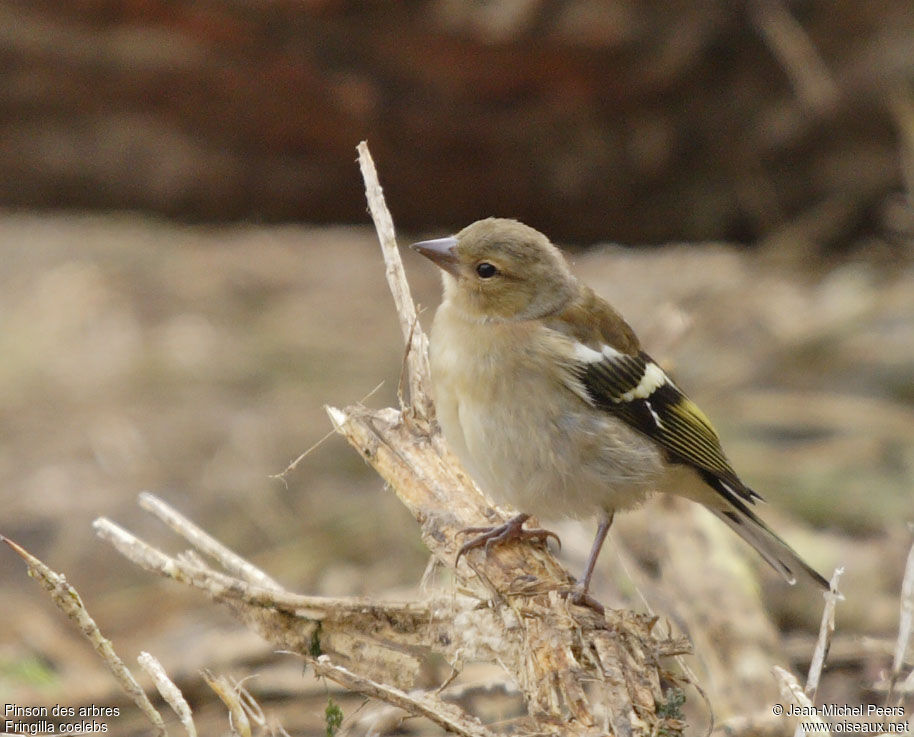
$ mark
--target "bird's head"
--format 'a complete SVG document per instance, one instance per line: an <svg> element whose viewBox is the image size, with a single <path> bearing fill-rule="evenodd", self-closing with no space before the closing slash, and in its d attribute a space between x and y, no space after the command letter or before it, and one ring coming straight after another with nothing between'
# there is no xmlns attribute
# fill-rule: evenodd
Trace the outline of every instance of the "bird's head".
<svg viewBox="0 0 914 737"><path fill-rule="evenodd" d="M533 319L556 312L574 295L575 281L560 251L540 232L515 220L495 218L488 218L469 225L454 236L413 244L413 248L443 269L445 298L468 318L476 321Z"/></svg>

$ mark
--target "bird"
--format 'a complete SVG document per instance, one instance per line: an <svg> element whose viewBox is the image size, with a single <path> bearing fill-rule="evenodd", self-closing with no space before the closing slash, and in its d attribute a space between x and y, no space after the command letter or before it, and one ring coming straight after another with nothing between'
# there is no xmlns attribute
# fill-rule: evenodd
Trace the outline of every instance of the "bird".
<svg viewBox="0 0 914 737"><path fill-rule="evenodd" d="M598 518L597 530L583 574L570 594L574 603L596 604L588 592L596 563L615 513L636 508L655 492L674 494L704 505L752 547L791 584L800 576L827 590L830 584L758 516L752 507L763 498L740 479L725 454L711 421L644 349L632 328L609 303L573 274L562 252L542 233L514 219L487 218L472 223L453 236L415 243L411 247L440 267L444 293L431 327L429 357L436 414L446 441L478 485L494 499L521 511L501 525L463 530L477 535L461 546L456 560L473 548L494 546L515 538L545 538L553 533L523 527L528 518Z"/></svg>

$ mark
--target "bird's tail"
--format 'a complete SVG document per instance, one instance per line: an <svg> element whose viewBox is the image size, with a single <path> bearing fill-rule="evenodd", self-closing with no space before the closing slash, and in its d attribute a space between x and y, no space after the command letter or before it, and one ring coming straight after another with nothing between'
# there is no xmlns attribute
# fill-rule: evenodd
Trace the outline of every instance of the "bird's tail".
<svg viewBox="0 0 914 737"><path fill-rule="evenodd" d="M755 513L739 500L731 498L727 507L708 506L715 514L760 554L764 560L782 575L791 584L795 584L798 572L808 577L822 588L829 589L829 584L826 579L805 562L800 555L766 525Z"/></svg>

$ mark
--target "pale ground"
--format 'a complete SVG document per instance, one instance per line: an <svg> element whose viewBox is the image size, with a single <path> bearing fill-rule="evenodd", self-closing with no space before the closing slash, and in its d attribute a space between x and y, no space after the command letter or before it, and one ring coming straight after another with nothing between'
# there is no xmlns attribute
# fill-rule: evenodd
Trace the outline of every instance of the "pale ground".
<svg viewBox="0 0 914 737"><path fill-rule="evenodd" d="M152 489L293 590L329 595L409 591L420 578L426 559L414 522L343 440L331 436L282 482L269 478L330 429L322 405L355 403L384 383L365 403L377 407L394 402L403 352L373 232L367 228L189 227L133 216L6 214L0 223L0 532L30 549L77 587L103 630L130 664L141 649L152 650L192 695L199 692L199 668L259 670L275 697L310 689L316 696L312 713L300 706L287 728L321 732L327 687L302 676L300 663L276 655L194 594L135 570L94 537L90 522L102 514L167 547L176 545L162 526L136 509L136 493ZM717 422L730 456L744 477L771 501L763 513L827 575L838 564L848 568L837 627L850 641L860 635L895 636L898 592L914 511L911 499L914 453L914 272L907 260L890 266L847 261L837 265L803 264L789 273L720 245L647 251L601 250L576 257L576 270L627 315L653 353ZM0 637L0 700L21 703L122 703L99 663L9 551L0 550L0 595L5 605ZM818 626L819 598L785 586L764 572L766 599L777 620L794 638ZM430 265L408 252L405 263L418 302L435 307L439 280ZM862 692L885 662L863 659L851 674ZM618 576L610 545L597 576ZM132 716L112 725L116 734L132 734L139 722ZM574 561L588 542L585 532L565 546ZM339 697L348 716L359 702ZM649 506L620 524L636 525Z"/></svg>

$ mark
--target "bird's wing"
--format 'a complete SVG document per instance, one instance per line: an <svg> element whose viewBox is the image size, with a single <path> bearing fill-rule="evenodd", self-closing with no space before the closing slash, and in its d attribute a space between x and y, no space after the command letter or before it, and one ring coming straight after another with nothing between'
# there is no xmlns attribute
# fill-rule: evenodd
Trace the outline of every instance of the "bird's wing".
<svg viewBox="0 0 914 737"><path fill-rule="evenodd" d="M750 502L762 498L741 482L724 454L718 437L709 420L696 404L684 395L659 365L644 352L629 353L617 350L608 345L599 345L600 351L577 342L573 373L586 400L596 407L617 416L655 441L668 453L671 461L692 466L707 483L729 499L735 498Z"/></svg>
<svg viewBox="0 0 914 737"><path fill-rule="evenodd" d="M729 501L752 502L762 497L741 482L724 454L718 437L709 420L696 404L686 397L657 363L641 349L637 336L624 320L608 303L582 284L576 297L563 311L547 321L546 327L563 335L567 343L563 352L569 359L568 383L570 388L590 404L620 418L658 443L668 454L671 461L690 466L713 488Z"/></svg>
<svg viewBox="0 0 914 737"><path fill-rule="evenodd" d="M721 504L703 503L760 553L764 559L793 584L796 571L802 571L819 586L828 589L829 584L752 511L749 504L762 498L739 479L726 458L717 435L708 419L695 403L686 397L657 363L641 349L637 337L617 312L585 286L581 286L578 296L567 308L544 322L549 334L557 339L553 345L560 357L565 384L585 402L622 420L656 442L667 454L670 461L691 467L721 498Z"/></svg>
<svg viewBox="0 0 914 737"><path fill-rule="evenodd" d="M684 395L660 367L643 351L629 355L604 344L599 351L582 343L574 343L575 360L572 364L573 377L569 386L591 404L620 418L652 439L665 449L671 461L688 465L698 472L705 482L726 500L727 504L705 504L711 510L760 553L762 557L791 583L795 583L797 571L802 571L820 587L828 589L829 583L779 537L748 506L762 497L741 482L725 457L717 435L704 413Z"/></svg>

